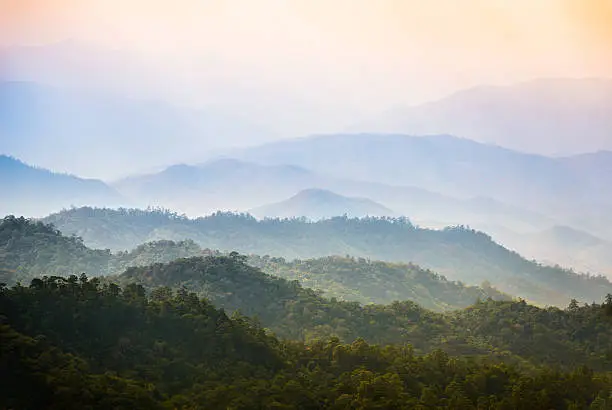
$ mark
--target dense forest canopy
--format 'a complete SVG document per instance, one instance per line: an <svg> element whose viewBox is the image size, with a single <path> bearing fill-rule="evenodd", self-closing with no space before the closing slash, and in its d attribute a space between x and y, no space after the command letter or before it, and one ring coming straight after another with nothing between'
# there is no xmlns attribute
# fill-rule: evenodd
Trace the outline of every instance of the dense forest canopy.
<svg viewBox="0 0 612 410"><path fill-rule="evenodd" d="M130 251L113 253L108 249L102 250L92 249L84 245L83 240L77 236L65 236L53 226L21 217L8 216L0 221L0 282L11 284L18 282L28 283L36 275L64 275L85 273L94 276L122 273L128 266L145 265L157 262L167 262L183 257L198 255L202 253L202 249L192 241L161 241L143 244Z"/></svg>
<svg viewBox="0 0 612 410"><path fill-rule="evenodd" d="M34 276L43 274L54 275L78 274L83 272L87 272L93 275L100 275L109 273L109 263L111 256L110 250L93 250L84 245L82 240L75 236L64 236L52 226L23 218L8 216L0 221L0 282L11 283L23 280L26 284Z"/></svg>
<svg viewBox="0 0 612 410"><path fill-rule="evenodd" d="M480 287L464 285L413 264L393 263L378 261L372 261L362 258L332 256L312 259L287 261L282 258L252 255L246 261L251 265L259 268L264 272L291 280L298 280L303 286L323 291L326 296L366 303L375 303L384 304L399 300L409 299L428 309L445 310L468 306L477 300L491 298L505 300L511 299L485 283Z"/></svg>
<svg viewBox="0 0 612 410"><path fill-rule="evenodd" d="M420 352L427 352L439 347L449 353L473 355L519 356L537 363L572 365L585 364L601 369L612 369L612 323L606 315L611 304L580 306L575 300L569 309L549 308L543 309L528 304L524 301L506 301L482 300L465 309L443 313L432 312L411 301L398 301L382 305L340 301L299 285L298 281L291 281L268 275L246 264L247 257L234 253L229 256L212 256L183 259L165 264L131 268L113 280L125 286L135 284L142 285L151 292L158 288L181 289L193 292L228 311L236 311L259 320L263 326L282 338L307 341L337 336L341 341L351 341L361 337L369 342L378 344L409 343Z"/></svg>
<svg viewBox="0 0 612 410"><path fill-rule="evenodd" d="M173 261L177 259L205 255L222 255L217 251L203 249L192 240L178 241L161 240L143 244L130 251L111 252L88 249L79 237L65 237L51 226L21 218L7 217L0 225L0 282L11 284L18 282L27 283L34 277L41 274L58 275L86 273L93 276L119 274L133 266L142 266ZM343 259L323 258L317 266L326 266L329 271L324 280L331 286L325 292L343 299L364 302L386 303L396 300L412 300L432 309L439 310L466 307L479 298L508 298L491 287L469 287L462 284L448 281L433 272L426 271L416 266L392 268L392 273L388 273L389 263L376 263L367 265L355 263L347 267ZM270 261L262 267L265 272L295 280L292 273L278 263L270 263L281 259L252 255L248 262L257 265L262 261ZM302 277L302 282L311 287L306 278ZM364 275L363 268L367 270L367 281ZM383 289L391 289L386 294Z"/></svg>
<svg viewBox="0 0 612 410"><path fill-rule="evenodd" d="M577 365L572 371L552 366L522 361L520 357L456 357L432 346L429 354L418 354L409 344L373 345L360 338L346 344L333 337L305 343L279 340L267 334L257 323L237 313L231 316L185 289L158 288L148 294L142 286L105 284L82 277L45 277L33 280L30 286L0 287L0 374L9 375L0 386L0 408L99 409L194 409L198 408L225 409L279 408L288 409L446 409L607 409L612 389L612 376ZM602 306L572 307L552 315L531 307L529 317L535 321L529 346L536 345L538 354L548 349L548 340L534 337L546 329L538 326L564 318L576 324L585 320L610 329L611 303ZM496 305L498 314L517 309L517 303L489 302L467 314ZM576 329L577 340L592 338L589 327ZM554 350L548 353L562 359L562 352ZM504 335L503 319L497 322ZM610 342L610 338L599 337L595 340Z"/></svg>
<svg viewBox="0 0 612 410"><path fill-rule="evenodd" d="M585 304L573 299L564 308L534 306L521 299L512 299L486 283L481 287L469 286L414 264L373 261L366 258L333 256L288 261L282 257L217 251L202 247L197 239L148 241L129 251L90 250L78 235L65 236L54 226L22 218L5 217L0 224L0 282L21 283L11 287L0 284L0 373L10 375L0 388L0 408L154 408L187 409L205 408L370 409L448 408L453 409L605 409L612 399L612 295L598 294L599 303ZM436 231L419 230L404 219L359 219L337 218L322 222L328 233L351 235L364 230L380 241L389 235L417 247L440 242L455 249L495 250L502 259L510 254L485 235L462 227ZM185 224L196 232L222 232L230 225L234 236L248 227L272 235L279 231L316 233L319 225L302 220L269 220L262 223L246 215L223 214L195 221L163 211L121 211L126 218L156 216L169 231L172 225ZM563 274L575 281L606 283L602 278L590 278L521 261L527 266ZM120 235L123 221L114 227ZM90 272L95 278L77 272Z"/></svg>
<svg viewBox="0 0 612 410"><path fill-rule="evenodd" d="M566 306L572 298L587 302L600 301L602 296L612 292L612 284L603 276L584 275L558 267L545 266L528 260L496 243L486 234L461 226L435 230L416 227L405 218L354 218L340 217L314 222L297 219L270 219L259 221L247 214L217 213L207 217L192 219L162 210L76 208L49 216L45 221L53 224L65 234L79 236L90 246L126 250L145 242L162 239L175 240L191 239L204 248L215 249L228 252L235 250L244 254L270 255L292 259L303 259L337 255L350 255L384 261L414 263L434 271L451 279L473 285L488 281L499 290L540 305Z"/></svg>

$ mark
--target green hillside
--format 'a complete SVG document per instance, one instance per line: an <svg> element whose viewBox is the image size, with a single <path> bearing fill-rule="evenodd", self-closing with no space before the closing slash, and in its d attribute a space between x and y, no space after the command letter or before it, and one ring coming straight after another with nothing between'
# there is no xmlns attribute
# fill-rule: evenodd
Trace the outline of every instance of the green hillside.
<svg viewBox="0 0 612 410"><path fill-rule="evenodd" d="M578 365L572 371L526 362L514 356L472 358L451 356L429 344L430 354L418 354L406 343L378 347L359 338L346 345L333 337L307 343L281 341L268 335L254 322L238 314L231 317L184 289L173 292L166 288L153 290L149 295L138 285L118 286L74 276L35 279L29 287L0 288L0 372L4 377L0 389L0 408L101 409L372 409L606 409L612 389L612 377L607 373L598 373ZM611 304L548 313L529 306L527 318L537 321L532 329L534 337L543 333L549 337L529 338L533 353L548 351L549 360L569 358L556 348L564 343L580 346L567 340L548 346L551 335L547 323L565 319L573 324L586 318L597 328L610 328ZM491 302L502 317L488 323L499 336L518 326L511 323L517 303ZM586 340L585 346L595 340L609 342L611 338L586 332L578 327L573 338ZM423 320L413 317L415 325L438 320L441 325L450 319L440 316ZM232 259L222 258L210 262L239 264L241 269L251 269ZM406 317L397 306L387 309L387 315ZM368 313L370 322L382 319L380 315ZM490 309L489 303L466 314ZM329 311L339 309L331 302Z"/></svg>
<svg viewBox="0 0 612 410"><path fill-rule="evenodd" d="M191 239L177 242L164 240L142 244L130 251L114 252L93 250L85 247L79 237L65 237L53 227L21 218L8 217L0 223L0 249L2 257L0 261L1 282L12 284L17 282L28 283L33 278L42 274L57 275L86 273L93 276L119 274L131 267L170 262L182 258L206 255L221 255L218 251L204 250ZM467 307L478 299L494 298L499 299L505 297L492 288L469 287L446 280L435 273L423 270L416 266L405 267L376 262L366 265L359 263L348 264L341 258L331 258L320 261L329 268L329 275L325 275L326 294L348 300L363 302L387 303L397 300L411 300L431 309L438 310ZM250 260L250 264L261 265L263 260L269 262L263 266L265 272L295 280L288 266L281 265L278 258L260 257L253 255ZM306 277L302 276L304 286L311 286Z"/></svg>
<svg viewBox="0 0 612 410"><path fill-rule="evenodd" d="M488 235L463 227L452 227L441 230L422 229L414 226L404 218L374 218L352 219L340 217L314 222L297 219L274 219L259 221L247 215L219 213L204 218L190 219L164 211L121 210L81 208L64 211L50 216L44 220L52 223L65 234L81 236L87 245L105 248L120 249L131 248L145 242L163 239L179 241L190 238L202 247L229 252L235 250L244 254L270 255L292 259L303 259L337 255L349 255L383 261L413 263L436 272L452 280L474 285L489 281L496 288L506 293L524 298L539 305L566 306L572 298L587 302L599 301L602 295L612 292L612 283L602 276L581 275L569 270L545 266L525 259L494 242Z"/></svg>
<svg viewBox="0 0 612 410"><path fill-rule="evenodd" d="M112 254L107 250L93 250L84 245L80 238L72 236L63 236L58 230L51 226L23 218L8 216L0 221L0 282L12 284L20 280L27 284L32 277L43 274L52 275L66 275L87 272L93 275L100 275L109 273L109 262Z"/></svg>
<svg viewBox="0 0 612 410"><path fill-rule="evenodd" d="M259 268L264 272L290 280L298 280L303 286L323 291L326 296L365 303L387 304L395 301L409 299L428 309L439 310L449 310L468 306L480 299L508 300L511 298L488 286L483 287L469 286L449 280L442 276L413 264L393 263L378 261L370 261L363 258L343 257L327 257L303 260L286 261L282 258L249 256L248 263Z"/></svg>
<svg viewBox="0 0 612 410"><path fill-rule="evenodd" d="M491 355L508 358L521 357L530 362L566 366L587 365L600 369L612 370L612 322L607 314L611 304L580 307L576 302L568 309L549 308L543 309L530 305L523 301L481 301L466 309L445 313L436 313L426 309L411 301L397 301L390 304L382 305L340 301L299 285L298 281L291 281L268 275L246 264L246 257L233 252L232 256L213 256L184 259L165 264L131 268L115 279L122 285L141 284L151 291L165 286L167 293L174 289L183 289L193 292L228 311L236 311L259 320L261 324L282 338L307 341L324 338L335 337L348 342L360 337L371 343L384 344L410 343L419 352L426 353L437 347L451 354L472 355Z"/></svg>

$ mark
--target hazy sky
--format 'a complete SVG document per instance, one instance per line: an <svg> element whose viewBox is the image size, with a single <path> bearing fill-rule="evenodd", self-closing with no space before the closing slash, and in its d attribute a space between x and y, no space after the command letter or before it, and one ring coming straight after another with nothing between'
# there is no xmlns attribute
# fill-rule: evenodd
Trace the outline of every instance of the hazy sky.
<svg viewBox="0 0 612 410"><path fill-rule="evenodd" d="M164 71L171 79L169 83L159 83L156 92L177 97L177 102L226 108L274 130L276 136L291 137L320 132L336 132L400 104L412 104L442 97L459 89L482 84L506 84L542 77L611 77L612 70L612 0L173 0L0 0L0 46L47 44L69 39L84 45L122 51L148 62L151 69ZM146 78L145 72L125 70L124 83Z"/></svg>
<svg viewBox="0 0 612 410"><path fill-rule="evenodd" d="M609 76L612 71L612 0L251 0L1 0L0 23L3 44L45 43L68 38L115 48L162 56L168 65L185 71L198 66L198 61L220 61L227 75L246 76L320 97L342 92L347 100L359 107L370 108L376 104L362 100L382 98L390 102L418 102L473 84L514 82L535 77L566 76L572 77Z"/></svg>

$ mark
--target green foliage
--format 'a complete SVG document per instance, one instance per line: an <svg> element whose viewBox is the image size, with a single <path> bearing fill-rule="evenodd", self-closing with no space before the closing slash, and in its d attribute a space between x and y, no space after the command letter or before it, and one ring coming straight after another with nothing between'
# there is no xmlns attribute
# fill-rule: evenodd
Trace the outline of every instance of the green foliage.
<svg viewBox="0 0 612 410"><path fill-rule="evenodd" d="M466 286L457 282L448 280L442 276L413 264L402 264L367 260L363 258L341 257L328 257L305 260L296 260L289 262L282 258L250 256L247 263L259 268L264 272L290 280L298 280L303 286L323 291L327 297L335 297L342 300L356 301L363 303L387 304L399 300L411 300L425 308L435 310L447 310L467 307L477 301L492 298L498 300L510 300L510 297L490 287L483 288L474 286Z"/></svg>
<svg viewBox="0 0 612 410"><path fill-rule="evenodd" d="M34 277L42 275L65 275L85 273L96 276L122 273L127 267L152 264L158 262L167 262L184 257L199 255L211 252L202 250L195 242L188 240L176 242L163 240L140 245L131 251L112 253L108 250L99 250L91 249L84 245L82 239L76 236L65 237L54 226L23 218L8 216L0 221L0 283L13 284L18 282L27 283Z"/></svg>
<svg viewBox="0 0 612 410"><path fill-rule="evenodd" d="M465 286L413 265L404 265L381 262L369 262L363 259L331 257L314 260L287 262L280 258L250 256L248 263L260 267L266 272L300 282L307 286L325 290L328 296L360 302L390 303L395 300L412 300L427 308L438 310L467 307L477 300L492 297L496 299L509 299L490 287L485 289ZM39 274L87 273L96 276L103 274L117 274L132 266L142 266L173 261L177 259L201 255L219 255L221 253L203 249L192 240L178 242L163 240L142 244L130 252L121 251L114 253L92 250L84 246L78 237L64 238L55 228L37 222L9 217L0 226L3 235L0 239L0 246L4 244L4 258L0 259L0 268L5 270L4 282L10 284L20 281L26 283ZM234 251L230 255L234 258L247 259ZM19 275L10 274L19 268Z"/></svg>
<svg viewBox="0 0 612 410"><path fill-rule="evenodd" d="M193 241L187 240L177 242L166 240L159 240L161 241L150 242L142 244L130 251L120 251L113 254L110 263L110 272L119 273L132 266L142 266L157 263L166 263L178 259L201 255L205 253L212 253L209 251L203 251L200 246Z"/></svg>
<svg viewBox="0 0 612 410"><path fill-rule="evenodd" d="M147 296L143 287L132 285L123 288L112 284L101 284L98 279L72 276L68 278L48 277L37 279L28 287L19 286L0 289L0 374L4 375L0 389L0 408L103 409L274 409L534 409L603 409L609 407L612 375L594 372L582 366L566 371L540 366L524 366L489 358L455 357L439 349L419 356L410 345L401 344L382 346L370 344L359 338L346 345L332 337L305 344L301 342L282 342L268 335L252 321L240 315L231 318L186 290L157 289ZM602 306L579 307L579 314L595 315L603 311ZM513 306L520 302L488 302L493 305ZM234 264L243 263L233 255Z"/></svg>
<svg viewBox="0 0 612 410"><path fill-rule="evenodd" d="M33 280L29 287L17 286L11 289L3 289L0 298L0 311L5 317L1 335L3 375L24 376L14 380L14 386L8 385L1 396L0 408L12 402L16 408L24 408L30 399L41 400L38 396L31 397L30 382L41 384L48 391L47 396L55 400L54 394L69 390L66 400L78 393L91 400L97 394L114 396L124 392L133 396L122 408L133 402L139 408L147 408L145 398L154 396L158 400L165 395L179 391L195 382L231 380L237 377L268 377L283 365L280 353L273 348L278 343L244 319L231 319L205 301L186 291L166 292L161 289L148 298L143 288L135 285L122 289L113 284L100 285L98 279L89 280L85 275L78 278L45 277ZM94 389L112 389L118 391L98 392ZM83 374L89 379L76 383ZM140 405L135 401L139 396L143 401ZM81 387L92 391L78 392Z"/></svg>
<svg viewBox="0 0 612 410"><path fill-rule="evenodd" d="M404 218L368 218L356 219L338 217L316 222L309 222L302 219L271 219L259 221L246 214L217 213L203 218L191 219L161 210L144 210L80 208L64 211L45 218L67 234L77 234L92 246L115 249L128 249L142 243L161 239L176 240L191 239L203 247L227 252L235 250L245 254L273 255L291 259L299 259L338 255L354 255L383 261L414 263L437 272L451 279L475 285L487 280L502 292L522 297L539 305L566 306L572 298L588 303L599 300L602 294L612 293L612 283L602 276L581 275L569 270L545 266L529 261L497 244L488 235L461 226L438 230L423 229L414 226Z"/></svg>
<svg viewBox="0 0 612 410"><path fill-rule="evenodd" d="M151 409L162 408L155 398L155 390L148 388L143 381L136 381L116 376L111 373L93 374L86 361L72 354L67 354L48 342L45 334L39 334L35 337L26 336L6 324L0 324L0 372L3 376L0 386L0 407L10 409L34 409L38 408L59 409L82 409L86 408L113 409L147 408Z"/></svg>
<svg viewBox="0 0 612 410"><path fill-rule="evenodd" d="M429 311L410 301L396 302L385 305L370 304L366 305L326 298L320 293L303 287L299 283L268 275L245 263L244 258L235 253L230 256L211 256L178 260L170 263L131 268L116 279L123 285L138 283L151 290L161 287L169 289L189 289L228 311L236 311L255 318L264 326L282 338L306 341L336 337L343 341L351 341L360 337L371 343L384 344L411 344L417 352L426 353L438 348L451 354L477 356L490 355L518 362L525 361L568 368L578 365L586 365L603 370L612 370L612 319L607 316L610 304L592 305L575 309L539 308L522 301L505 301L483 300L466 309L442 313Z"/></svg>
<svg viewBox="0 0 612 410"><path fill-rule="evenodd" d="M109 250L92 250L85 246L80 238L74 236L70 237L64 236L52 226L22 218L8 216L0 221L0 282L11 284L20 281L28 283L32 277L44 274L54 275L87 272L94 275L109 274L109 262L111 255Z"/></svg>

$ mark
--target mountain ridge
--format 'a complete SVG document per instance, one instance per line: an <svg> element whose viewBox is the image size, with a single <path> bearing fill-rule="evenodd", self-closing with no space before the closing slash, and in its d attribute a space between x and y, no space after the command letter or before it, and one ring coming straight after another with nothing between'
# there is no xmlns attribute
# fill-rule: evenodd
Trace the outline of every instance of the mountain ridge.
<svg viewBox="0 0 612 410"><path fill-rule="evenodd" d="M526 259L493 241L489 235L464 227L451 227L440 230L423 229L414 226L404 218L356 218L338 217L315 222L308 222L295 219L274 219L258 221L248 214L217 213L208 217L193 219L161 211L120 210L81 208L48 216L44 221L53 224L66 234L80 236L88 243L100 248L123 246L131 249L137 244L161 239L176 240L192 239L204 248L234 251L246 254L273 255L294 259L339 255L351 255L391 262L413 262L427 269L431 269L453 280L476 285L488 280L502 292L523 297L541 304L566 305L572 297L589 302L600 298L612 284L602 276L579 275L572 271L542 265Z"/></svg>
<svg viewBox="0 0 612 410"><path fill-rule="evenodd" d="M429 190L460 199L488 197L506 204L549 216L571 226L576 225L601 236L612 236L612 223L600 223L612 203L612 193L606 181L607 170L612 168L612 157L600 153L600 164L578 159L555 158L534 154L528 154L505 148L447 135L435 136L414 136L402 134L361 134L334 134L266 144L236 152L236 156L245 160L268 165L289 163L338 178L350 178L389 185L406 185Z"/></svg>
<svg viewBox="0 0 612 410"><path fill-rule="evenodd" d="M82 178L66 173L58 173L40 167L32 166L12 156L0 154L0 186L9 195L4 195L0 205L0 214L23 214L33 217L39 217L48 213L73 206L95 205L100 206L111 206L130 205L128 201L112 188L100 180L88 178Z"/></svg>
<svg viewBox="0 0 612 410"><path fill-rule="evenodd" d="M605 113L612 109L612 78L540 78L514 84L501 86L485 85L460 90L445 97L413 106L400 107L390 110L378 117L349 128L349 131L392 132L408 132L418 134L450 133L523 151L551 155L571 155L603 149L612 150L608 132L612 127L612 122Z"/></svg>
<svg viewBox="0 0 612 410"><path fill-rule="evenodd" d="M317 188L308 188L298 192L289 198L283 201L254 208L247 212L259 218L270 217L284 218L291 217L305 217L313 220L329 218L329 217L346 215L350 217L381 216L394 216L397 214L390 209L368 198L358 197L349 197L337 194L329 190Z"/></svg>

